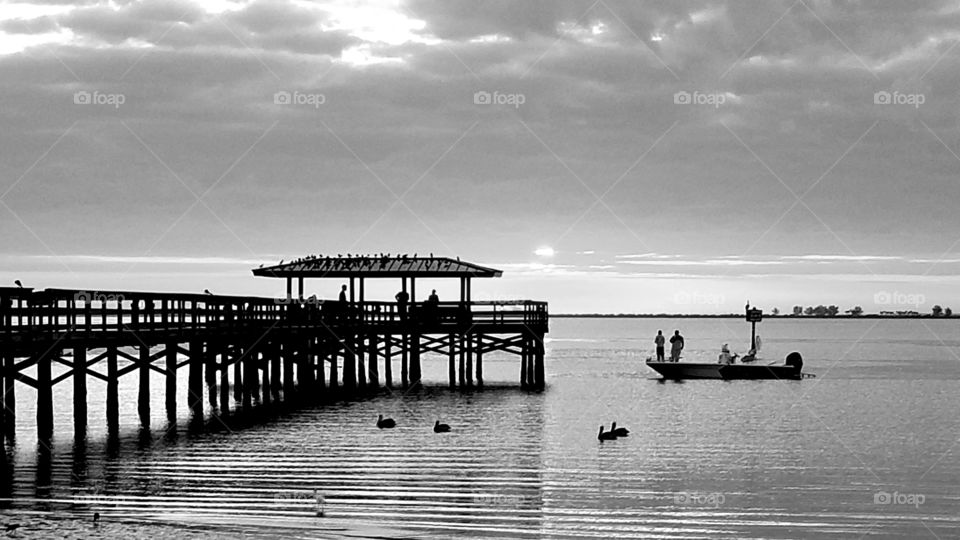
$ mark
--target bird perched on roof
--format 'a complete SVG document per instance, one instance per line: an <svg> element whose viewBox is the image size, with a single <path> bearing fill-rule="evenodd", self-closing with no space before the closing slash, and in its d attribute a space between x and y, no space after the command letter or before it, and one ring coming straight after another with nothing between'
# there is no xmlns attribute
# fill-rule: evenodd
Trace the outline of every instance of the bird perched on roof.
<svg viewBox="0 0 960 540"><path fill-rule="evenodd" d="M18 279L14 281L15 285L19 288L23 288L23 286L20 280Z"/></svg>
<svg viewBox="0 0 960 540"><path fill-rule="evenodd" d="M210 289L204 289L204 294L208 295L212 295L213 293L208 290Z"/></svg>
<svg viewBox="0 0 960 540"><path fill-rule="evenodd" d="M264 264L262 262L259 266L259 268L263 268Z"/></svg>

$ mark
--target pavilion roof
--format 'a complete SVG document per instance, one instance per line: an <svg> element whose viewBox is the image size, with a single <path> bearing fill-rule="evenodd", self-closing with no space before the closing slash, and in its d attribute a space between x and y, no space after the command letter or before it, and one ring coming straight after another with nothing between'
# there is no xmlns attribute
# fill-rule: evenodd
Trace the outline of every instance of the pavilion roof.
<svg viewBox="0 0 960 540"><path fill-rule="evenodd" d="M262 277L291 278L308 277L315 278L349 278L353 277L374 278L485 278L501 277L503 271L455 259L441 257L373 256L333 257L310 256L271 266L263 266L253 270L253 275Z"/></svg>

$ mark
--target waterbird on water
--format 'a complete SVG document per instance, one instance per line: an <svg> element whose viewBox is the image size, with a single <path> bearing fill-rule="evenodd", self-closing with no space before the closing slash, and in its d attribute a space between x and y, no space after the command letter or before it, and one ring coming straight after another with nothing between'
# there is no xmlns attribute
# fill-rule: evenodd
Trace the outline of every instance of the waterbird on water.
<svg viewBox="0 0 960 540"><path fill-rule="evenodd" d="M617 428L617 423L613 421L611 428L611 432L617 437L625 437L629 435L629 430L623 427Z"/></svg>
<svg viewBox="0 0 960 540"><path fill-rule="evenodd" d="M450 426L446 424L441 424L438 419L435 424L433 429L435 433L439 433L450 432L451 430Z"/></svg>
<svg viewBox="0 0 960 540"><path fill-rule="evenodd" d="M396 425L395 421L391 418L384 419L382 413L378 418L376 426L381 429L390 428L394 428Z"/></svg>
<svg viewBox="0 0 960 540"><path fill-rule="evenodd" d="M100 519L100 514L99 512L95 512L93 516L93 520L94 524L99 525Z"/></svg>
<svg viewBox="0 0 960 540"><path fill-rule="evenodd" d="M618 437L611 431L603 432L603 425L600 425L599 429L598 438L601 442L607 440L614 440Z"/></svg>

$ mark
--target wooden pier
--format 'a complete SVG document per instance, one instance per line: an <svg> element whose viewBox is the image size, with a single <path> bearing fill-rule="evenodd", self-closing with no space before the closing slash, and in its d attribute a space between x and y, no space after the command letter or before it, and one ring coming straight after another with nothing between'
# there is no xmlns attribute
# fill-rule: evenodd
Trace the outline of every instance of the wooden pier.
<svg viewBox="0 0 960 540"><path fill-rule="evenodd" d="M254 270L254 275L287 279L287 296L278 298L193 294L53 289L0 288L0 350L3 411L0 421L4 434L12 432L16 411L16 382L37 390L37 432L43 439L53 434L53 392L72 380L74 426L81 434L87 423L87 382L96 379L106 384L106 413L109 432L119 427L118 380L131 373L139 378L138 413L144 426L150 423L150 370L164 375L166 416L175 420L178 394L184 395L195 418L202 418L205 392L211 408L223 415L236 400L244 411L258 403L313 402L331 398L346 398L397 384L392 359L400 358L399 386L406 388L421 385L421 358L424 353L438 353L447 359L450 388L482 387L484 355L499 350L520 356L519 379L522 388L542 389L545 383L543 338L548 329L547 303L530 301L471 302L471 278L500 276L499 271L445 258L307 258L288 264ZM457 302L417 301L416 278L459 277L461 294ZM348 280L347 301L303 298L303 278L342 278ZM366 278L399 278L409 302L368 301L363 298ZM187 388L177 389L178 369L188 369ZM292 281L298 281L299 295L292 296ZM67 368L53 377L55 363Z"/></svg>

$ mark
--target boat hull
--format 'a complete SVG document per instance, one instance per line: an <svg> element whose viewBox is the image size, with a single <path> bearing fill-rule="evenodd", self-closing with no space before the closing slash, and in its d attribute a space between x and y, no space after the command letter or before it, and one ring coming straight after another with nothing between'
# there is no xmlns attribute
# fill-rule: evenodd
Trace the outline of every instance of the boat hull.
<svg viewBox="0 0 960 540"><path fill-rule="evenodd" d="M677 380L686 379L754 380L777 379L799 380L803 377L800 370L793 366L779 365L759 365L674 362L647 362L647 366L656 371L664 378Z"/></svg>

